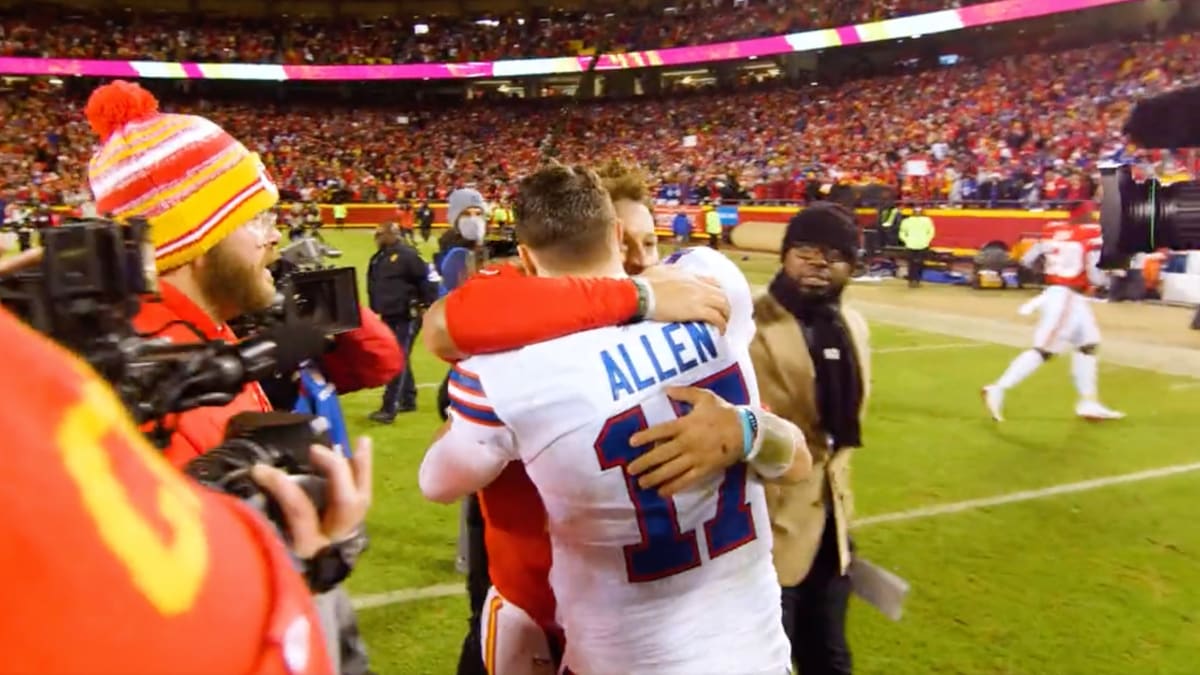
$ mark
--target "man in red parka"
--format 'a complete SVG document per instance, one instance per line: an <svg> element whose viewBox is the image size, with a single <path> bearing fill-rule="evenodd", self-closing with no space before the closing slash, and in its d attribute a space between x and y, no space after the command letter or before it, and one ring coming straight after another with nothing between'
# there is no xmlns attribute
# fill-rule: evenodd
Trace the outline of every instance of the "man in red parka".
<svg viewBox="0 0 1200 675"><path fill-rule="evenodd" d="M136 84L119 81L98 88L89 99L85 115L103 143L89 165L89 180L101 215L123 219L138 216L148 219L160 279L161 302L145 302L134 323L139 330L183 342L205 339L235 342L238 338L225 323L236 316L264 309L274 301L276 287L267 268L277 257L275 246L279 240L272 211L279 193L256 155L209 120L196 116L159 113L155 98ZM337 347L323 359L322 369L341 393L384 384L402 368L402 357L388 328L373 313L363 311L361 329L339 337ZM271 410L269 402L258 384L248 384L229 405L188 410L169 423L176 430L165 456L178 467L223 440L227 421L239 412Z"/></svg>
<svg viewBox="0 0 1200 675"><path fill-rule="evenodd" d="M238 338L226 323L237 316L265 309L274 302L276 291L268 266L278 257L275 247L280 239L273 210L278 201L278 191L258 156L211 121L199 116L160 113L155 97L134 83L116 81L94 90L84 112L102 144L89 163L88 178L100 214L118 219L147 218L160 280L160 301L145 302L133 322L138 331L183 343L214 339L235 342ZM373 314L364 310L359 330L339 337L336 349L322 359L322 368L339 392L384 384L402 368L402 356L389 329ZM228 405L194 408L166 421L174 431L164 456L178 467L221 443L230 419L241 412L270 412L271 404L258 383L248 383ZM346 593L337 589L320 597L323 621L330 636L330 650L337 657L337 631L346 635L341 643L357 665L353 672L366 672L365 660Z"/></svg>

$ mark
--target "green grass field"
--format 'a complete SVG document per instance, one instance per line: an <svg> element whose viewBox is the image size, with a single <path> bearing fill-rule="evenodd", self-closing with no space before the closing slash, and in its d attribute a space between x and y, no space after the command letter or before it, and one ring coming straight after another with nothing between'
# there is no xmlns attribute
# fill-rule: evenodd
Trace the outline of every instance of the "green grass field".
<svg viewBox="0 0 1200 675"><path fill-rule="evenodd" d="M1200 462L1198 404L1189 380L1107 365L1100 376L1107 403L1130 414L1123 422L1092 426L1071 417L1074 399L1066 359L1054 360L1010 396L1005 424L997 426L984 414L977 387L995 377L1014 354L1012 348L966 341L887 325L874 325L874 389L863 449L854 460L858 519L866 519L855 535L861 555L904 576L913 585L903 620L895 624L855 599L849 623L857 673L886 675L965 674L1052 675L1118 673L1194 674L1200 672L1200 531L1193 506L1200 487L1200 474L1192 472L992 506L966 507L954 513L879 521L880 515ZM434 408L435 388L447 368L418 347L413 356L417 382L431 385L419 390L419 409L384 427L365 420L379 406L379 390L345 396L345 410L354 432L373 435L376 449L376 500L370 518L372 547L349 584L355 596L375 601L359 615L375 669L382 674L431 675L454 672L467 617L466 597L444 587L431 589L429 598L380 600L377 594L463 584L453 568L458 509L424 503L416 486L417 468L438 421ZM328 239L346 252L344 261L363 269L373 246L366 231L329 232ZM776 266L769 256L742 262L752 283L764 283Z"/></svg>

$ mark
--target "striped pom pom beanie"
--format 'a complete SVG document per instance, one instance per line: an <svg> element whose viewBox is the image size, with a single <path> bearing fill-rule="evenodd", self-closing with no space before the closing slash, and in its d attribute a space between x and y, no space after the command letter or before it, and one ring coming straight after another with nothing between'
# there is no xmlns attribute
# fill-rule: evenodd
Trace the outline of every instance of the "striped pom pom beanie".
<svg viewBox="0 0 1200 675"><path fill-rule="evenodd" d="M89 162L89 181L100 215L120 219L143 217L149 221L158 271L169 271L201 256L236 229L278 202L278 191L258 157L214 123L200 116L159 113L157 100L139 85L117 80L93 91L85 110L88 121L101 140L101 147Z"/></svg>

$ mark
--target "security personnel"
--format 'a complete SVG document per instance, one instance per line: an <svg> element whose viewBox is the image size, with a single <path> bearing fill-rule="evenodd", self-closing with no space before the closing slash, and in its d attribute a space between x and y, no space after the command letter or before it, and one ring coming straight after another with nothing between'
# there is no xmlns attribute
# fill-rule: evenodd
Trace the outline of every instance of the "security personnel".
<svg viewBox="0 0 1200 675"><path fill-rule="evenodd" d="M931 218L925 215L920 207L915 207L912 215L904 219L900 225L900 238L908 253L907 277L909 288L919 287L926 258L929 252L930 245L935 235L935 227Z"/></svg>
<svg viewBox="0 0 1200 675"><path fill-rule="evenodd" d="M714 204L705 207L706 211L705 218L705 230L709 240L709 247L715 249L719 249L719 243L722 232L722 226L720 216Z"/></svg>
<svg viewBox="0 0 1200 675"><path fill-rule="evenodd" d="M409 412L416 409L416 388L413 379L410 355L411 347L420 330L420 310L436 300L437 286L430 279L427 265L414 248L402 242L399 228L394 223L385 223L376 230L375 239L378 249L370 260L367 277L369 305L393 331L405 358L405 369L389 382L384 392L381 409L372 413L368 418L379 423L390 424L399 412Z"/></svg>
<svg viewBox="0 0 1200 675"><path fill-rule="evenodd" d="M505 207L502 202L497 204L491 213L491 222L495 227L495 231L507 236L511 227L513 226L513 219L511 210Z"/></svg>
<svg viewBox="0 0 1200 675"><path fill-rule="evenodd" d="M418 227L423 240L426 242L430 239L434 215L427 201L423 201L416 212L416 218L418 223Z"/></svg>
<svg viewBox="0 0 1200 675"><path fill-rule="evenodd" d="M894 204L892 204L880 210L878 227L880 240L879 243L880 248L885 248L891 246L895 246L898 240L897 233L898 225L902 217L901 210Z"/></svg>

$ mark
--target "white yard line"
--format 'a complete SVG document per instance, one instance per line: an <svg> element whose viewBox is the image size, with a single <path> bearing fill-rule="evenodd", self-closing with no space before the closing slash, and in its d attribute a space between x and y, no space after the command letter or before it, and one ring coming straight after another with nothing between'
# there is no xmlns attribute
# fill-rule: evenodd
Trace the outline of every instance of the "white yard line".
<svg viewBox="0 0 1200 675"><path fill-rule="evenodd" d="M1004 494L865 517L855 521L851 527L855 529L887 523L902 522L971 511L997 506L1043 499L1068 494L1081 493L1118 485L1140 482L1200 471L1200 462L1167 466L1154 469ZM402 589L353 598L353 604L356 609L368 609L421 600L465 595L465 583L435 585L421 588Z"/></svg>
<svg viewBox="0 0 1200 675"><path fill-rule="evenodd" d="M989 347L996 346L992 344L981 342L962 342L958 343L944 343L883 348L875 349L871 350L871 355L907 352L935 351L953 349L967 349Z"/></svg>
<svg viewBox="0 0 1200 675"><path fill-rule="evenodd" d="M432 599L462 595L466 594L465 583L456 583L452 584L441 584L426 587L403 589L352 598L352 603L355 609L359 610L368 609L396 604L401 604L423 599Z"/></svg>
<svg viewBox="0 0 1200 675"><path fill-rule="evenodd" d="M980 509L995 506L1029 501L1062 495L1091 491L1111 486L1138 482L1193 472L1200 470L1200 462L1175 465L1126 474L1118 475L992 496L866 517L857 520L850 526L855 529L883 523L907 521Z"/></svg>
<svg viewBox="0 0 1200 675"><path fill-rule="evenodd" d="M1190 382L1180 382L1170 385L1169 389L1174 391L1200 388L1200 381L1192 381Z"/></svg>

